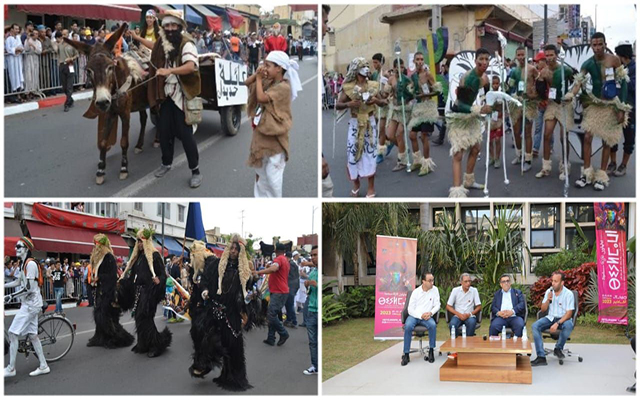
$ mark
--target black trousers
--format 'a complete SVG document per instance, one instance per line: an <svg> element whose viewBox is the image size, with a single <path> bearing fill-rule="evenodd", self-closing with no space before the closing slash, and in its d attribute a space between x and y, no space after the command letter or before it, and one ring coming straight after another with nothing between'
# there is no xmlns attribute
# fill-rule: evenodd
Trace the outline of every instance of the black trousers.
<svg viewBox="0 0 640 400"><path fill-rule="evenodd" d="M632 154L634 150L635 140L635 119L636 115L635 110L635 106L630 114L628 123L627 127L623 129L624 139L623 145L623 149L626 154ZM611 151L616 152L618 149L618 143L611 148Z"/></svg>
<svg viewBox="0 0 640 400"><path fill-rule="evenodd" d="M59 65L59 72L60 80L63 92L66 96L65 106L71 106L74 102L72 97L73 89L74 77L74 73L70 72L68 64L63 63Z"/></svg>
<svg viewBox="0 0 640 400"><path fill-rule="evenodd" d="M189 169L193 170L198 167L199 157L197 145L194 138L192 126L185 124L185 115L183 111L179 109L171 98L167 98L161 105L158 120L157 128L159 132L160 143L162 154L162 164L168 166L172 165L174 153L174 145L175 139L179 139L182 143L188 162Z"/></svg>

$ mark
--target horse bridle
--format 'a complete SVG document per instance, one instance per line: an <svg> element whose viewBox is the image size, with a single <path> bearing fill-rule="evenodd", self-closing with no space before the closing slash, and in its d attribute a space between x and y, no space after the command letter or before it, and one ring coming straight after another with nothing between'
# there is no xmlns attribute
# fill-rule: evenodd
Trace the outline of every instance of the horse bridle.
<svg viewBox="0 0 640 400"><path fill-rule="evenodd" d="M121 97L127 94L131 85L133 79L131 75L129 75L121 87L118 81L117 73L118 72L114 71L114 77L116 89L115 88L115 93L112 93L112 98L117 101ZM113 58L109 55L102 52L95 55L96 56L106 57L108 59L109 63L115 66L118 62L118 58ZM95 97L95 91L94 94Z"/></svg>

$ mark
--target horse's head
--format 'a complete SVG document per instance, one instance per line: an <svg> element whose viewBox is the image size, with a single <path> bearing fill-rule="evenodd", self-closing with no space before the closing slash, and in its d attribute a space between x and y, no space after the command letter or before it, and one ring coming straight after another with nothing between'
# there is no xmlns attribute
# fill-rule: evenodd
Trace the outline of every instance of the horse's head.
<svg viewBox="0 0 640 400"><path fill-rule="evenodd" d="M80 52L86 54L88 58L86 67L87 77L90 80L94 90L95 105L101 112L105 112L110 108L112 99L111 89L118 86L116 80L116 61L112 53L113 49L128 27L125 22L102 44L89 45L82 42L75 41L64 38L64 41L74 47Z"/></svg>

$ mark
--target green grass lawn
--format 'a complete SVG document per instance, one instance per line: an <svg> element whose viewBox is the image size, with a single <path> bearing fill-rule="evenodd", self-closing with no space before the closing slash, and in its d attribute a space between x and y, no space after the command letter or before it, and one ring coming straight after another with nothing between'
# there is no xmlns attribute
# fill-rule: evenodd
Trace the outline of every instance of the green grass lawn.
<svg viewBox="0 0 640 400"><path fill-rule="evenodd" d="M350 320L322 328L322 371L324 381L401 342L402 341L374 341L373 336L374 318L363 318ZM578 325L571 334L570 343L607 344L629 344L628 340L624 334L624 327L610 325L588 326ZM446 321L441 317L437 331L437 340L442 340L449 337ZM489 321L483 319L480 328L475 331L478 336L488 335L489 329ZM535 318L529 318L527 325L529 339L533 342L533 337L530 326L535 322ZM399 363L401 354L398 354Z"/></svg>

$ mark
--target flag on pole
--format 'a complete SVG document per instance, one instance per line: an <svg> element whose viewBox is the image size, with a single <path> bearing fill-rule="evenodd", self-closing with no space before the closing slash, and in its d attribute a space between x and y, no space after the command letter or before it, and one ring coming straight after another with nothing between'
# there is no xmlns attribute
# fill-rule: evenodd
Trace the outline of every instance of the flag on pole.
<svg viewBox="0 0 640 400"><path fill-rule="evenodd" d="M206 244L206 235L202 220L202 214L200 204L199 202L190 202L188 209L187 221L185 231L185 237L191 238L197 240L203 240Z"/></svg>

